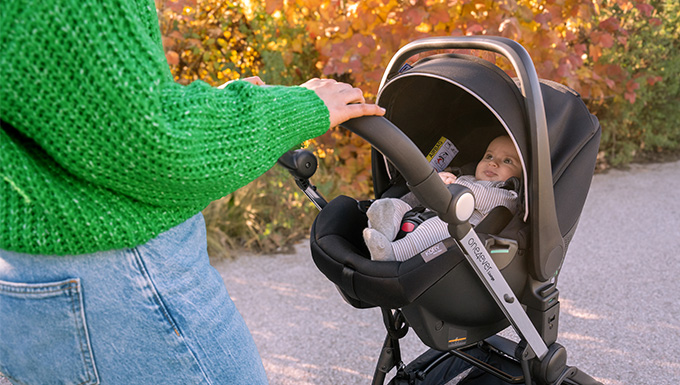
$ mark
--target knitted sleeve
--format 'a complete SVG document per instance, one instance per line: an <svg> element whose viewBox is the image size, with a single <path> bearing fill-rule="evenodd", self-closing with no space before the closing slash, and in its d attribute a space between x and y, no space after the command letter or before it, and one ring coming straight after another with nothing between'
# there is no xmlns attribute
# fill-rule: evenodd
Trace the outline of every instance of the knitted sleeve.
<svg viewBox="0 0 680 385"><path fill-rule="evenodd" d="M295 144L324 133L329 127L328 110L314 92L300 87L257 87L244 82L235 82L221 91L199 81L185 87L173 82L158 36L156 15L152 0L139 4L131 0L115 2L86 0L30 1L3 2L0 20L0 117L28 140L32 141L59 167L80 180L120 193L145 203L168 206L206 204L248 183L272 166L280 155Z"/></svg>

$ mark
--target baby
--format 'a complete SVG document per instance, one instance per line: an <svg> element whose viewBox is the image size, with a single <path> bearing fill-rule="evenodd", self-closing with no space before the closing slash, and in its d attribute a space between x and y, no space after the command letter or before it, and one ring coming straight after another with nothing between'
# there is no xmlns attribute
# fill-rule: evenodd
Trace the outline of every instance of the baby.
<svg viewBox="0 0 680 385"><path fill-rule="evenodd" d="M426 220L404 238L394 241L399 231L404 214L412 209L411 205L401 199L389 198L375 200L368 210L369 227L364 230L363 236L373 260L386 261L404 261L442 240L450 237L446 223L436 216ZM440 172L439 175L446 184L456 183L469 188L475 197L475 210L469 222L475 226L496 206L506 206L514 215L517 210L518 195L515 191L502 188L506 181L512 177L521 178L522 170L520 161L513 143L509 136L499 136L489 144L482 160L477 164L474 176L466 175L458 177L448 172Z"/></svg>

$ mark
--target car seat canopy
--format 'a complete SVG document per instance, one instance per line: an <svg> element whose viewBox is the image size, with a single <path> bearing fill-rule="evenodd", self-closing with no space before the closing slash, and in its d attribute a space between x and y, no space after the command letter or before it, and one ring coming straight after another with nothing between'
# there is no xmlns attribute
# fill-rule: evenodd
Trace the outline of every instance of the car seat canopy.
<svg viewBox="0 0 680 385"><path fill-rule="evenodd" d="M442 54L423 59L388 81L378 95L378 104L387 110L386 117L408 136L426 157L444 136L460 151L450 162L449 166L460 167L479 162L491 140L500 135L508 135L512 138L522 162L525 221L532 220L529 201L542 198L531 194L532 175L531 140L523 99L515 80L490 62L476 57L454 54ZM548 130L556 213L561 236L570 240L583 207L591 181L599 144L600 128L596 118L590 114L577 93L558 83L542 80L540 85L544 101ZM374 159L374 188L378 197L392 184L393 171L390 166L382 167L383 159Z"/></svg>

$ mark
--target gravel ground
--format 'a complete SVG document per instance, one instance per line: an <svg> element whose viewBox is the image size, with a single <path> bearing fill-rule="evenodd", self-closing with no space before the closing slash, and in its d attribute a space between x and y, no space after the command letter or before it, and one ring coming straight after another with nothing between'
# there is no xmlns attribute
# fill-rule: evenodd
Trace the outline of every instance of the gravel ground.
<svg viewBox="0 0 680 385"><path fill-rule="evenodd" d="M559 283L562 305L559 342L567 348L569 365L575 365L607 385L677 385L680 381L680 304L677 280L680 243L680 203L675 199L680 188L680 162L636 165L625 171L616 170L596 175L575 237L572 241ZM306 242L298 246L296 253L285 255L245 255L232 261L216 260L213 264L222 274L229 290L253 334L272 385L343 384L369 384L385 334L378 309L355 309L343 301L331 283L313 266ZM426 349L410 331L402 343L404 361L409 362ZM6 380L0 379L0 385L7 385Z"/></svg>

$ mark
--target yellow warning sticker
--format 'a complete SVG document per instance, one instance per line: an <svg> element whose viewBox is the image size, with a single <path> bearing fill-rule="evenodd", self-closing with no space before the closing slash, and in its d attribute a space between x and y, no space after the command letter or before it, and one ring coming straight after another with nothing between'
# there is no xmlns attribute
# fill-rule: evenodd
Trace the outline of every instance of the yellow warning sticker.
<svg viewBox="0 0 680 385"><path fill-rule="evenodd" d="M451 162L456 155L457 155L459 151L451 141L446 138L443 135L428 154L426 158L431 165L439 172L443 171Z"/></svg>

